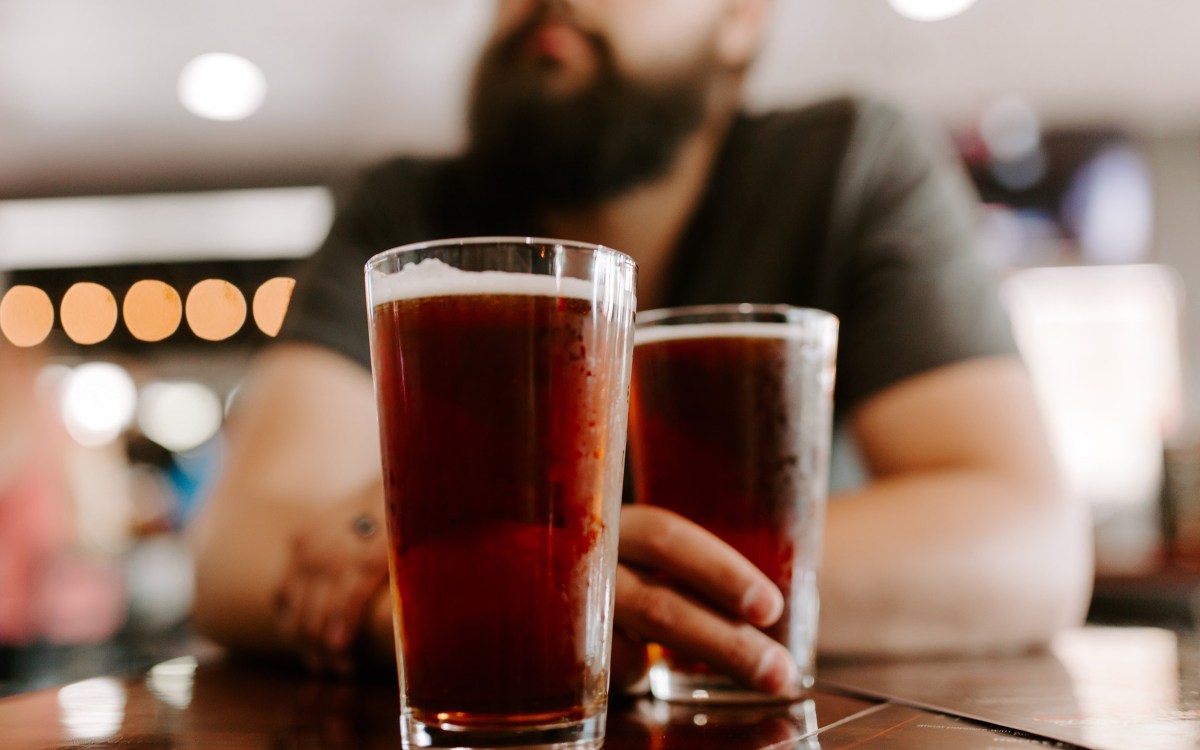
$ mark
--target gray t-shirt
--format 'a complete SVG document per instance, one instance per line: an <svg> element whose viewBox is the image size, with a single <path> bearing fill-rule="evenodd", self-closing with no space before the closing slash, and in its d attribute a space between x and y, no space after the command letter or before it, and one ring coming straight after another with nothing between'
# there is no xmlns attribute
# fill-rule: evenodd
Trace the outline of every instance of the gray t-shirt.
<svg viewBox="0 0 1200 750"><path fill-rule="evenodd" d="M888 105L846 97L795 110L738 118L729 132L705 192L670 260L664 306L735 302L783 303L829 310L841 319L835 404L841 414L866 397L909 376L968 358L1014 352L1014 345L989 272L977 252L977 198L947 144L929 137ZM479 175L463 160L396 159L364 173L342 203L328 238L302 274L280 339L314 342L369 365L363 265L372 254L402 244L439 238L488 235L541 235L526 206L514 204L502 178Z"/></svg>

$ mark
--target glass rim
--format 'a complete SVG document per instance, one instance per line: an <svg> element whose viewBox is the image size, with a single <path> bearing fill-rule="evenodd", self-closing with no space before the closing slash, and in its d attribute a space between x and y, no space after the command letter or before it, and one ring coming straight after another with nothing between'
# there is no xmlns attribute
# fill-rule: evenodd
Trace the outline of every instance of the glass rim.
<svg viewBox="0 0 1200 750"><path fill-rule="evenodd" d="M577 240L571 240L534 236L512 235L491 235L455 237L427 240L403 244L378 252L369 258L364 267L370 271L390 259L410 253L446 247L460 247L490 245L549 245L560 246L564 249L582 251L611 256L619 262L629 264L636 268L637 264L628 254L609 246Z"/></svg>
<svg viewBox="0 0 1200 750"><path fill-rule="evenodd" d="M706 324L740 323L751 322L746 320L738 320L735 316L775 315L779 318L775 320L753 320L754 324L773 325L787 325L811 321L837 325L840 320L832 313L816 308L777 303L718 303L657 308L637 312L635 328L651 327L670 323L675 320L694 317L728 315L731 319L724 321L706 321Z"/></svg>

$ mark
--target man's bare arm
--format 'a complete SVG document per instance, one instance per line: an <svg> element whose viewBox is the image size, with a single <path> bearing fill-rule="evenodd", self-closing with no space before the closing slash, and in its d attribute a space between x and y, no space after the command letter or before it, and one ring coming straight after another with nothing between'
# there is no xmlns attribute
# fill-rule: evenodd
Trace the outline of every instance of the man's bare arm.
<svg viewBox="0 0 1200 750"><path fill-rule="evenodd" d="M832 500L829 508L821 584L822 604L819 644L822 653L897 655L1017 649L1043 643L1061 628L1081 622L1088 603L1092 574L1089 518L1085 507L1065 495L1041 424L1027 373L1016 358L991 358L947 366L896 385L865 402L853 416L853 428L874 481L863 489Z"/></svg>
<svg viewBox="0 0 1200 750"><path fill-rule="evenodd" d="M294 546L301 532L333 507L363 493L366 487L379 484L379 442L373 390L368 371L337 354L310 346L289 344L271 348L255 362L232 419L223 476L191 532L197 564L194 624L200 632L232 647L269 652L296 652L298 648L281 625L277 604ZM351 536L350 519L346 521L345 536Z"/></svg>

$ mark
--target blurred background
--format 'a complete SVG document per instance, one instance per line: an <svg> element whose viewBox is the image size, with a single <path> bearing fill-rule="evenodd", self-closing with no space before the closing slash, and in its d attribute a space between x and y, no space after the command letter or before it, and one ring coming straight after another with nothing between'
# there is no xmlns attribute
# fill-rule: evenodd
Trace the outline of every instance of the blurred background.
<svg viewBox="0 0 1200 750"><path fill-rule="evenodd" d="M180 538L221 462L222 426L249 357L278 331L291 293L294 264L317 248L332 216L331 189L352 169L397 152L437 154L458 146L467 76L493 10L489 0L210 0L204 3L165 3L155 0L0 0L0 268L9 288L0 301L0 693L66 681L167 653L188 637L184 623L191 596L190 561ZM1200 235L1200 56L1200 5L1173 0L778 0L771 36L749 87L747 106L762 110L846 92L886 96L950 136L984 200L984 244L1039 390L1067 477L1094 511L1100 577L1093 616L1191 620L1200 536L1200 386L1196 364L1200 354L1200 257L1190 247Z"/></svg>

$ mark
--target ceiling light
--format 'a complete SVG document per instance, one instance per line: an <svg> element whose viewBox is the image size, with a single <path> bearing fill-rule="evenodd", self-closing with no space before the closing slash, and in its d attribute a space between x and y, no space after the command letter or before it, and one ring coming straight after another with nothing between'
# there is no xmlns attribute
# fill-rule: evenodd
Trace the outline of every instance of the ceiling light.
<svg viewBox="0 0 1200 750"><path fill-rule="evenodd" d="M262 332L272 337L278 334L282 326L296 281L289 277L277 277L264 282L254 294L252 308L254 320Z"/></svg>
<svg viewBox="0 0 1200 750"><path fill-rule="evenodd" d="M124 298L123 313L126 325L133 336L141 341L156 342L168 338L178 329L182 319L182 302L179 294L174 288L162 281L145 279L138 281L131 286Z"/></svg>
<svg viewBox="0 0 1200 750"><path fill-rule="evenodd" d="M79 282L72 285L63 296L60 309L60 319L64 330L71 340L80 345L92 345L103 341L109 337L115 328L118 316L117 304L113 293L103 285L90 282Z"/></svg>
<svg viewBox="0 0 1200 750"><path fill-rule="evenodd" d="M243 326L246 320L247 308L244 296L240 290L228 281L217 279L208 279L197 283L189 292L185 305L185 315L191 329L198 337L210 341L222 341L236 334Z"/></svg>
<svg viewBox="0 0 1200 750"><path fill-rule="evenodd" d="M54 316L54 307L48 295L41 289L30 286L14 286L5 293L0 304L0 331L17 347L30 347L39 344L47 338L53 326Z"/></svg>
<svg viewBox="0 0 1200 750"><path fill-rule="evenodd" d="M137 396L136 387L129 373L119 365L102 362L91 362L75 367L65 379L61 393L61 408L65 425L70 435L81 445L98 446L107 444L115 440L130 422L135 412Z"/></svg>
<svg viewBox="0 0 1200 750"><path fill-rule="evenodd" d="M328 231L334 210L331 192L323 187L285 187L184 193L25 199L0 202L0 269L15 269L171 262L182 260L216 260L301 257L312 253Z"/></svg>
<svg viewBox="0 0 1200 750"><path fill-rule="evenodd" d="M919 21L935 21L944 20L963 13L973 5L976 0L888 0L893 9L907 18Z"/></svg>
<svg viewBox="0 0 1200 750"><path fill-rule="evenodd" d="M199 117L222 121L232 121L244 119L255 113L261 106L266 94L266 79L260 68L245 58L227 53L209 53L198 56L186 64L180 75L178 83L178 94L181 102L186 109Z"/></svg>
<svg viewBox="0 0 1200 750"><path fill-rule="evenodd" d="M183 452L198 447L213 437L219 431L224 415L221 400L211 389L201 383L185 382L161 382L149 384L143 389L138 410L138 425L142 432L153 441L174 452Z"/></svg>

